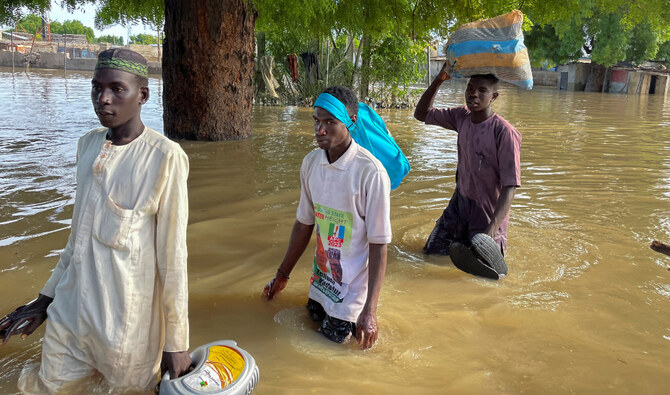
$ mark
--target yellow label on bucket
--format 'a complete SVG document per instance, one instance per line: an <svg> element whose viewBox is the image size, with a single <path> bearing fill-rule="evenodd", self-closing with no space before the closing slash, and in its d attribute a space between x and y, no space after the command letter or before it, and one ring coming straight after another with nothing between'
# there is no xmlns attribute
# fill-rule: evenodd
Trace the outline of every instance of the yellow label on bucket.
<svg viewBox="0 0 670 395"><path fill-rule="evenodd" d="M227 346L212 346L209 350L209 354L206 361L194 375L185 378L184 383L189 387L200 392L209 392L225 388L234 382L241 374L244 369L245 365L244 357L235 349Z"/></svg>
<svg viewBox="0 0 670 395"><path fill-rule="evenodd" d="M237 379L243 371L245 364L243 356L235 349L225 346L214 346L210 348L210 352L206 363L217 370L222 379L223 387L229 385Z"/></svg>

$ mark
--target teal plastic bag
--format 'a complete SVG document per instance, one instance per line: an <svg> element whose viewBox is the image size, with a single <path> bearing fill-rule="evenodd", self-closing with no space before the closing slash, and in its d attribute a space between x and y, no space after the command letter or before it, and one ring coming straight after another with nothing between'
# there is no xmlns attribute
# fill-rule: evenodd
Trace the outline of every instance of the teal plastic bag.
<svg viewBox="0 0 670 395"><path fill-rule="evenodd" d="M378 114L365 103L359 102L356 127L349 131L356 143L370 151L382 164L387 172L391 182L391 189L396 189L411 169L409 162L389 132L384 122Z"/></svg>
<svg viewBox="0 0 670 395"><path fill-rule="evenodd" d="M392 189L396 189L410 170L409 163L391 135L382 119L374 110L364 103L359 102L357 120L355 124L349 116L343 103L329 93L321 93L315 102L313 107L320 107L329 112L346 126L355 142L365 148L382 163L390 179Z"/></svg>

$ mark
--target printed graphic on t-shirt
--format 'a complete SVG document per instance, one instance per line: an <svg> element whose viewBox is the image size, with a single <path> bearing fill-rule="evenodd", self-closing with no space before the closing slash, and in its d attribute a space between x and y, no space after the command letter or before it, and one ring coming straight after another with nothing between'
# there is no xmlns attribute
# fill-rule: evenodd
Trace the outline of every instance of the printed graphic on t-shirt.
<svg viewBox="0 0 670 395"><path fill-rule="evenodd" d="M343 250L348 250L351 239L351 231L353 223L353 214L337 210L314 203L315 217L315 224L317 244L311 280L311 284L335 303L341 303L348 289L348 284L343 284L343 271L340 261Z"/></svg>

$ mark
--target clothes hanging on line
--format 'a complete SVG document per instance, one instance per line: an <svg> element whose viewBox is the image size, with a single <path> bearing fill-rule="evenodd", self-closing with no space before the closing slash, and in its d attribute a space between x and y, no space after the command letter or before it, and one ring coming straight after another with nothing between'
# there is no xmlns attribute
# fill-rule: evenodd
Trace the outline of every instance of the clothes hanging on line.
<svg viewBox="0 0 670 395"><path fill-rule="evenodd" d="M269 95L273 98L278 99L279 97L276 91L279 87L279 83L274 77L272 71L275 64L274 57L270 55L265 55L260 60L261 72L265 86L267 90Z"/></svg>
<svg viewBox="0 0 670 395"><path fill-rule="evenodd" d="M312 52L305 52L301 54L303 62L308 74L311 85L312 84L317 80L321 80L322 79L320 74L318 58L316 54Z"/></svg>
<svg viewBox="0 0 670 395"><path fill-rule="evenodd" d="M291 76L291 78L292 82L296 82L298 78L298 65L297 54L293 53L287 56L288 69Z"/></svg>

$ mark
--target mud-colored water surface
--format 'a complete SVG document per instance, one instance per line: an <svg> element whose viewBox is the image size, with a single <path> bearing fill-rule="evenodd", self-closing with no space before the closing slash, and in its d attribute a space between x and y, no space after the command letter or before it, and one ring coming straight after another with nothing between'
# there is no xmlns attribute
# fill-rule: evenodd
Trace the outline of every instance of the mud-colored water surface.
<svg viewBox="0 0 670 395"><path fill-rule="evenodd" d="M262 376L256 394L285 394L598 393L666 393L670 385L670 260L647 247L653 238L670 243L670 102L661 97L569 92L540 87L528 92L504 86L494 108L522 132L522 184L512 205L507 256L510 275L498 282L475 278L456 269L447 257L427 257L420 252L425 239L453 192L456 161L456 134L415 121L410 110L379 111L414 168L401 186L392 193L393 242L389 247L388 267L379 307L380 340L372 350L361 352L353 343L336 346L317 333L305 310L313 244L303 256L281 298L271 303L262 302L259 292L272 277L285 251L299 198L299 168L303 156L314 148L310 108L256 107L253 114L253 137L249 140L216 143L180 142L192 162L189 180L190 218L188 231L191 340L192 347L219 339L233 339L256 358ZM0 68L0 312L5 313L37 296L67 240L74 195L75 150L78 137L99 125L90 104L90 74L35 70L27 74ZM14 393L21 367L39 359L42 328L26 340L14 339L0 351L0 393ZM161 80L150 79L151 100L142 111L147 126L162 131ZM449 81L440 92L436 105L461 105L464 81Z"/></svg>

